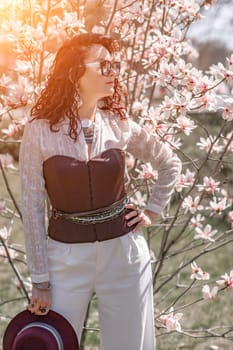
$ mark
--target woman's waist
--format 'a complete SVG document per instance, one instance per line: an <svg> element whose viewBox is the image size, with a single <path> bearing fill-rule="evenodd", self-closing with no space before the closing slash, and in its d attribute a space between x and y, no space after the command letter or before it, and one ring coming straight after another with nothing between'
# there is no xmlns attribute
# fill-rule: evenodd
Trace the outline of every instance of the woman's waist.
<svg viewBox="0 0 233 350"><path fill-rule="evenodd" d="M78 191L71 188L68 192L61 187L61 192L53 191L54 195L50 196L51 203L53 208L49 222L48 233L50 237L56 240L68 243L82 243L107 240L123 235L133 229L133 227L128 227L125 219L125 215L129 210L124 207L128 201L126 195L123 178L121 177L115 181L111 180L112 185L105 183L106 177L102 177L100 184L100 177L88 177L84 177L80 183L82 188ZM75 182L74 181L69 183L72 186Z"/></svg>
<svg viewBox="0 0 233 350"><path fill-rule="evenodd" d="M52 216L49 221L48 234L52 239L63 242L68 243L85 243L98 241L102 241L112 239L123 235L129 232L134 229L137 224L132 226L128 226L125 217L132 209L124 208L118 215L114 215L106 220L97 221L93 221L85 224L62 217L59 217L55 219Z"/></svg>
<svg viewBox="0 0 233 350"><path fill-rule="evenodd" d="M98 208L92 210L75 212L68 212L60 210L53 208L50 213L50 217L56 220L60 218L68 220L73 223L85 225L100 223L111 220L116 217L120 215L125 209L125 205L129 202L128 198L125 196L120 199L114 202L110 205Z"/></svg>

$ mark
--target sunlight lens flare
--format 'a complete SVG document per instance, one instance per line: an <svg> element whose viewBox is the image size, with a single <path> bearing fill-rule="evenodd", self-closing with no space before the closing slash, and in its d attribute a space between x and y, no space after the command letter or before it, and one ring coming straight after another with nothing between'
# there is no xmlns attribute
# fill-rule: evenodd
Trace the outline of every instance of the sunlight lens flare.
<svg viewBox="0 0 233 350"><path fill-rule="evenodd" d="M13 10L17 9L15 8L21 5L21 6L23 5L21 0L0 0L0 14L2 14L2 11L11 9Z"/></svg>

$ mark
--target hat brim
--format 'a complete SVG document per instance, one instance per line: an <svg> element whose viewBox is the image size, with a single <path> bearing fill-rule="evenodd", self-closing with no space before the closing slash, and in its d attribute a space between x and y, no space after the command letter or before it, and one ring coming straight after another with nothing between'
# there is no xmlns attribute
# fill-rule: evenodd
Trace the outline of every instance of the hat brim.
<svg viewBox="0 0 233 350"><path fill-rule="evenodd" d="M35 322L39 323L42 322L52 326L58 331L63 342L64 350L79 350L79 345L78 340L75 332L73 328L69 322L61 315L54 311L50 310L47 315L40 316L32 314L29 310L24 310L18 314L11 320L6 329L4 334L3 341L3 350L12 350L13 343L15 338L20 331L27 325Z"/></svg>

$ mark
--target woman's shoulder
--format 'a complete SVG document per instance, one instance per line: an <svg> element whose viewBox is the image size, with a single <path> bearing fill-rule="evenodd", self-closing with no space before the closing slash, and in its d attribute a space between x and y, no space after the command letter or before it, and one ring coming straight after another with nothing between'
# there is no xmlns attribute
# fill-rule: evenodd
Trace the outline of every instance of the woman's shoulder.
<svg viewBox="0 0 233 350"><path fill-rule="evenodd" d="M121 113L114 112L107 110L100 109L99 111L101 115L102 119L106 120L113 124L116 124L120 126L127 125L131 124L131 119L129 116L127 112L120 114Z"/></svg>
<svg viewBox="0 0 233 350"><path fill-rule="evenodd" d="M25 125L28 129L38 130L45 129L49 128L49 121L46 119L42 119L31 117L29 117L26 122Z"/></svg>
<svg viewBox="0 0 233 350"><path fill-rule="evenodd" d="M140 135L142 131L142 128L137 122L133 121L131 117L130 117L127 113L126 118L122 119L119 115L108 112L104 112L103 117L104 121L104 125L108 128L114 133L116 138L125 142L128 143L131 139Z"/></svg>
<svg viewBox="0 0 233 350"><path fill-rule="evenodd" d="M27 135L34 138L35 139L48 132L49 130L49 122L45 119L41 119L30 117L26 121L24 129L24 133L25 137Z"/></svg>
<svg viewBox="0 0 233 350"><path fill-rule="evenodd" d="M106 126L108 125L111 129L116 131L118 130L122 132L124 131L128 131L129 127L129 123L128 116L126 116L123 120L119 114L106 110L100 110L101 118Z"/></svg>
<svg viewBox="0 0 233 350"><path fill-rule="evenodd" d="M48 126L49 123L47 119L37 118L31 116L29 117L28 117L25 125L29 126L30 124L33 127L44 127Z"/></svg>

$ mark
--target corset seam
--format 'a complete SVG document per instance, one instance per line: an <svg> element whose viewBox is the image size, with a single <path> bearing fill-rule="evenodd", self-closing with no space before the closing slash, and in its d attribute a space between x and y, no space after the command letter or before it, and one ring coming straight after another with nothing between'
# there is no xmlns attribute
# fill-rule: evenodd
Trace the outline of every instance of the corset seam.
<svg viewBox="0 0 233 350"><path fill-rule="evenodd" d="M91 163L87 162L88 176L89 191L90 195L90 201L92 209L94 208L94 204L93 191L92 179L91 177L90 164ZM92 226L94 233L94 234L97 240L97 238L96 226L94 223Z"/></svg>

